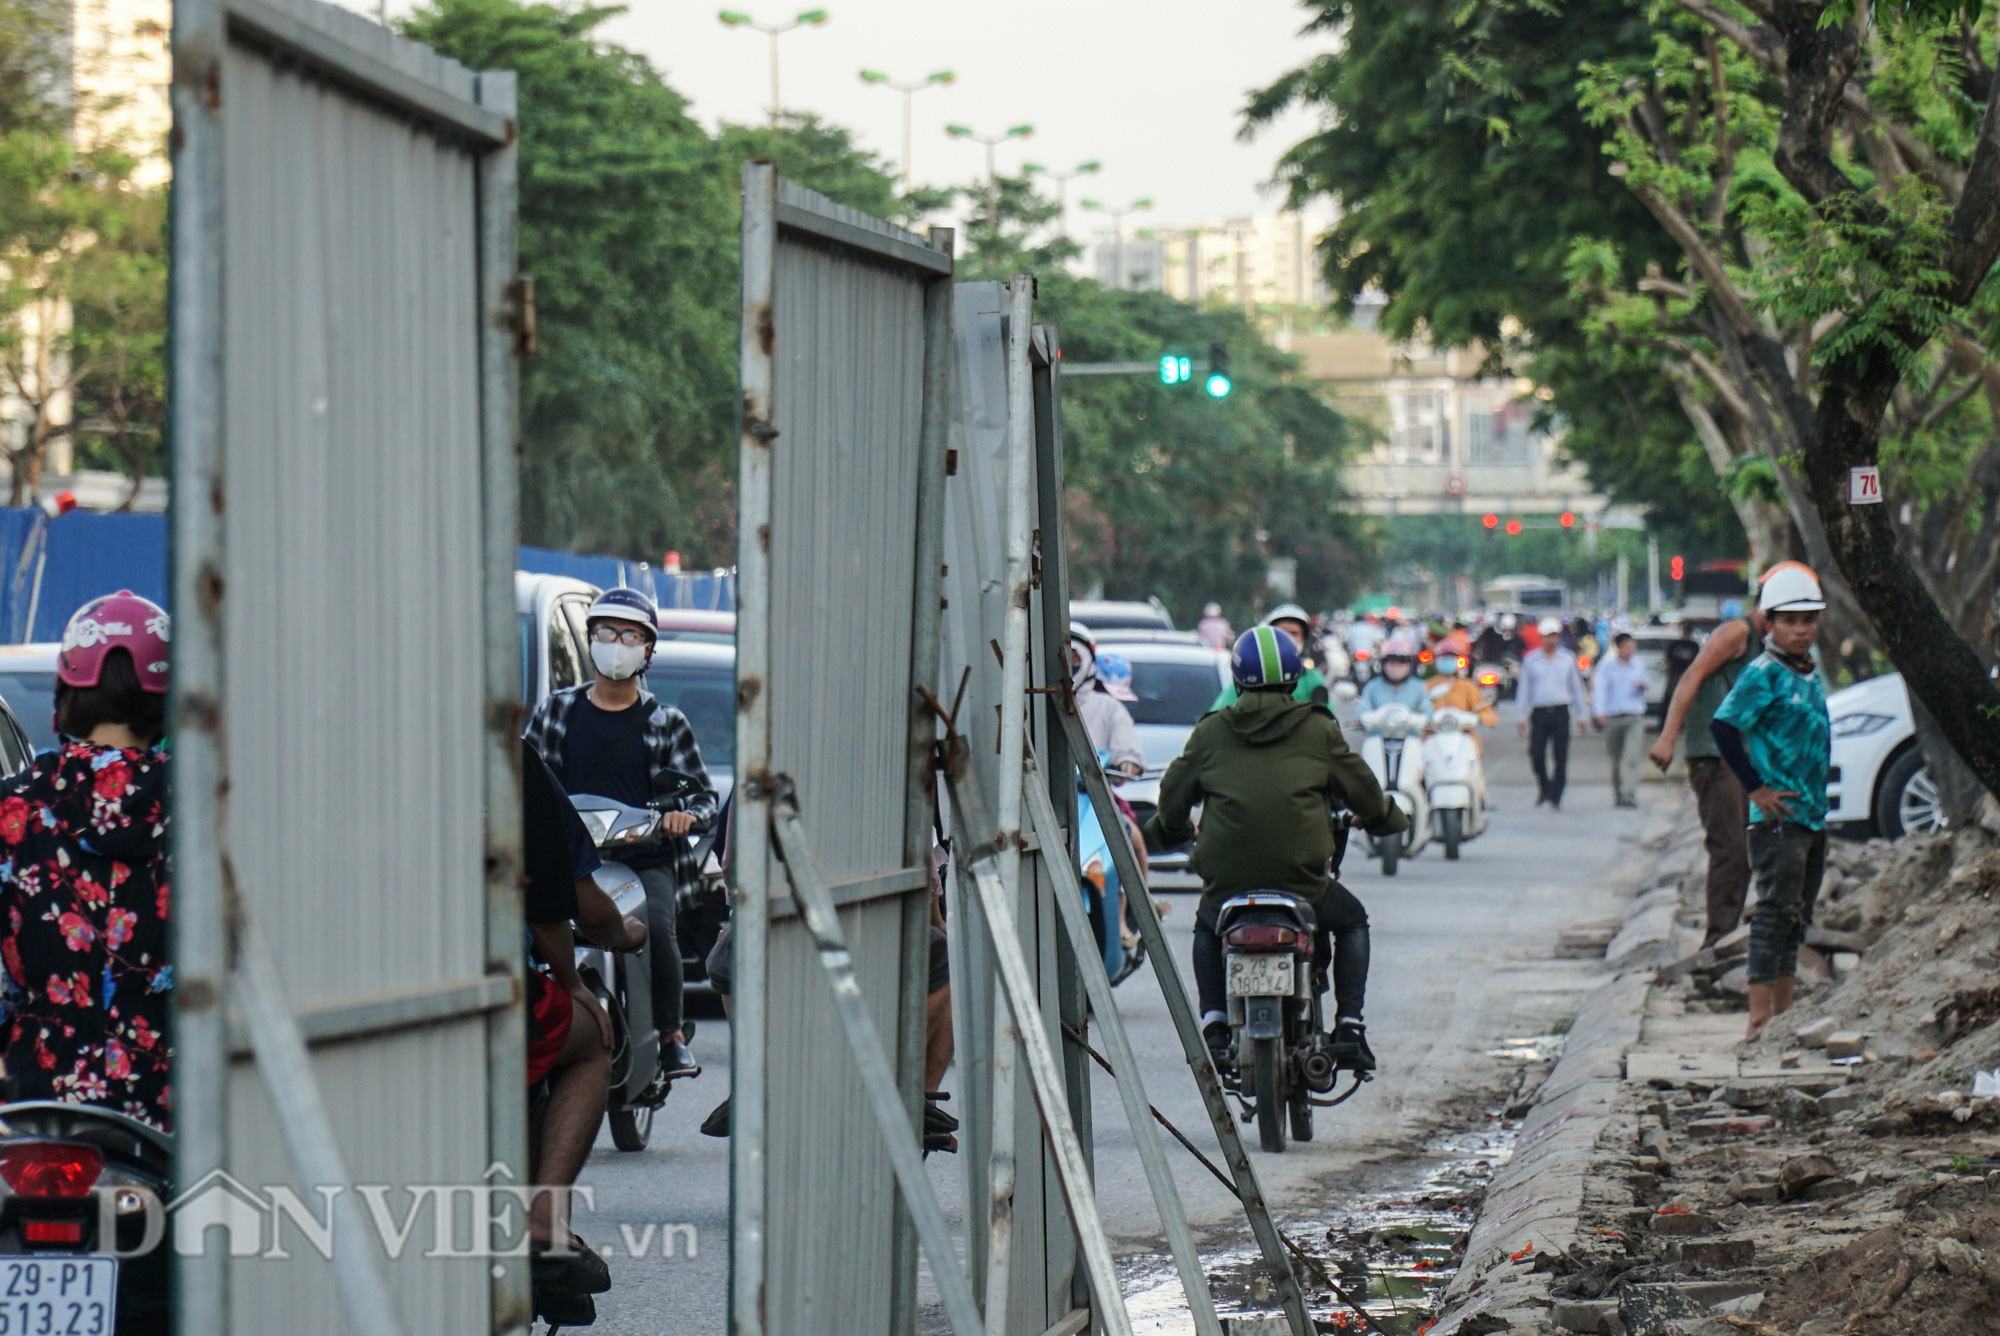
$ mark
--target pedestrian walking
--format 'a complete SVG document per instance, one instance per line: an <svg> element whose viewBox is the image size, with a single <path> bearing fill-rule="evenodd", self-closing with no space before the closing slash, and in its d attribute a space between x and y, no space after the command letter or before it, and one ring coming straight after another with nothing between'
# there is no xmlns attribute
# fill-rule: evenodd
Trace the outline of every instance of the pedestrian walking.
<svg viewBox="0 0 2000 1336"><path fill-rule="evenodd" d="M1749 812L1747 795L1730 768L1723 763L1710 727L1714 714L1743 671L1762 651L1768 624L1759 610L1719 625L1710 634L1672 688L1661 731L1648 755L1663 773L1669 768L1681 732L1689 785L1695 796L1708 860L1705 892L1706 922L1702 946L1706 948L1736 929L1742 918L1751 876L1747 839Z"/></svg>
<svg viewBox="0 0 2000 1336"><path fill-rule="evenodd" d="M1633 808L1639 807L1637 790L1641 749L1639 732L1645 716L1646 696L1650 683L1646 666L1636 657L1636 641L1630 633L1620 632L1613 637L1614 654L1599 663L1592 682L1596 725L1604 732L1616 807Z"/></svg>
<svg viewBox="0 0 2000 1336"><path fill-rule="evenodd" d="M1559 810L1566 783L1570 730L1572 719L1579 734L1588 728L1590 709L1575 654L1561 646L1562 622L1554 616L1543 619L1537 628L1538 648L1523 657L1516 697L1519 732L1530 739L1530 762L1540 790L1537 803Z"/></svg>
<svg viewBox="0 0 2000 1336"><path fill-rule="evenodd" d="M1229 649L1234 643L1233 632L1218 603L1210 602L1204 606L1202 616L1196 627L1196 633L1203 643L1217 649Z"/></svg>
<svg viewBox="0 0 2000 1336"><path fill-rule="evenodd" d="M1825 601L1817 576L1801 563L1783 563L1766 576L1758 603L1771 625L1761 654L1745 668L1716 713L1711 728L1724 760L1746 790L1751 804L1749 847L1758 889L1747 962L1750 1014L1745 1040L1755 1040L1771 1019L1792 1005L1797 962L1823 876L1826 853L1826 782L1830 761L1831 726L1818 668L1810 652Z"/></svg>

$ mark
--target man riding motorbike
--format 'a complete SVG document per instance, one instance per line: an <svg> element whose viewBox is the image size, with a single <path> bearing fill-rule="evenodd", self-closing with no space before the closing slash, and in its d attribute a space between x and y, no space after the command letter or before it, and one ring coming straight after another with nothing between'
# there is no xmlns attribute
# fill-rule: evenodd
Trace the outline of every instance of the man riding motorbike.
<svg viewBox="0 0 2000 1336"><path fill-rule="evenodd" d="M1329 701L1329 690L1324 674L1305 660L1311 633L1310 616L1297 604L1283 604L1269 613L1261 624L1284 632L1289 637L1301 657L1302 667L1293 689L1294 698L1303 702L1325 704ZM1215 711L1225 709L1238 699L1240 688L1233 682L1223 688L1209 709Z"/></svg>
<svg viewBox="0 0 2000 1336"><path fill-rule="evenodd" d="M633 851L622 856L645 886L652 969L654 1025L661 1037L661 1074L668 1080L698 1077L701 1069L686 1045L683 1028L683 969L675 931L679 890L700 876L686 835L709 828L719 801L704 766L693 730L681 711L657 701L640 686L658 637L653 600L635 589L617 588L602 592L587 610L594 675L592 682L556 691L540 702L523 732L570 795L593 794L640 808L652 800L657 779L668 770L694 777L700 785L663 816L662 829L669 838L655 851Z"/></svg>
<svg viewBox="0 0 2000 1336"><path fill-rule="evenodd" d="M1343 804L1368 831L1385 836L1407 828L1407 818L1383 793L1368 768L1347 746L1339 724L1325 704L1293 698L1304 664L1292 637L1265 625L1242 634L1235 646L1231 674L1241 693L1233 703L1202 718L1162 780L1158 813L1146 824L1147 841L1157 849L1195 840L1192 866L1204 883L1194 936L1193 961L1206 1040L1219 1068L1227 1064L1230 1039L1218 912L1228 897L1255 890L1290 892L1315 907L1314 959L1325 961L1332 935L1337 1042L1355 1043L1367 1070L1374 1067L1362 1020L1369 952L1368 916L1359 901L1335 879L1343 836L1331 813ZM1205 805L1198 834L1188 817L1197 802ZM1324 986L1325 973L1315 971L1316 986Z"/></svg>

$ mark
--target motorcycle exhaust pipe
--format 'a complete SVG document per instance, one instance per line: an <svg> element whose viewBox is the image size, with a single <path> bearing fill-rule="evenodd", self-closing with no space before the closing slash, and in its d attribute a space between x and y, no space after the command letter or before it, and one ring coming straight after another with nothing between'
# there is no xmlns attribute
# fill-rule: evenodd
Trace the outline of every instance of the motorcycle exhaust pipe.
<svg viewBox="0 0 2000 1336"><path fill-rule="evenodd" d="M1317 1093L1327 1093L1333 1089L1336 1077L1336 1068L1332 1057L1323 1050L1316 1048L1304 1053L1302 1063L1302 1074L1309 1089Z"/></svg>

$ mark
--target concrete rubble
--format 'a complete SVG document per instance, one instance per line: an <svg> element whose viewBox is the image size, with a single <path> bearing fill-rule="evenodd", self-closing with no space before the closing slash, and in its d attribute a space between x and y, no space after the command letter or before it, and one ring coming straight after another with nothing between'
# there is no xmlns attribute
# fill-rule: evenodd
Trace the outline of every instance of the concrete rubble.
<svg viewBox="0 0 2000 1336"><path fill-rule="evenodd" d="M1745 930L1700 951L1703 858L1692 814L1683 808L1655 842L1657 868L1606 943L1606 979L1576 1016L1568 1048L1527 1109L1515 1155L1494 1179L1430 1336L1478 1336L1503 1331L1681 1336L2000 1336L2000 913L2000 812L1987 824L1888 844L1835 841L1812 934L1814 969L1802 958L1798 1002L1754 1043L1743 1043Z"/></svg>

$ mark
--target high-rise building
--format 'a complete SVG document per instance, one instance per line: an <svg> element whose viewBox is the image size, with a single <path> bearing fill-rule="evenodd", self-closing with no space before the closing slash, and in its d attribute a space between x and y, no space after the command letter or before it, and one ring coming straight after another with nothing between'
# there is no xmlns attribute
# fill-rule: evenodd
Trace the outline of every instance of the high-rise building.
<svg viewBox="0 0 2000 1336"><path fill-rule="evenodd" d="M1313 253L1323 224L1298 212L1282 212L1176 227L1125 228L1122 243L1113 228L1100 228L1085 247L1084 272L1109 286L1138 290L1162 290L1177 298L1198 303L1214 300L1257 309L1323 306L1329 297ZM1124 282L1117 281L1119 253L1123 252Z"/></svg>

